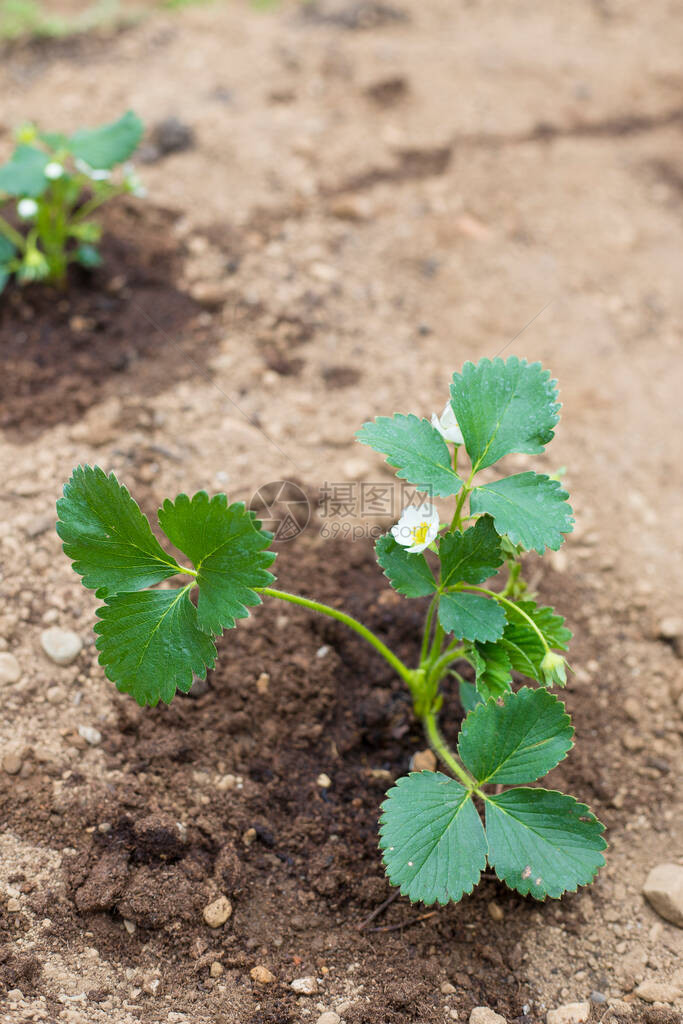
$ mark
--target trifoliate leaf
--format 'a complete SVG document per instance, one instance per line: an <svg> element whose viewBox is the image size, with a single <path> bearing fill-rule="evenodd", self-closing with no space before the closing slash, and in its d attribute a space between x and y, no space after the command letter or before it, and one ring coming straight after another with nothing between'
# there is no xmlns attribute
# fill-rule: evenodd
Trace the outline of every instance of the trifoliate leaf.
<svg viewBox="0 0 683 1024"><path fill-rule="evenodd" d="M399 778L383 803L380 821L380 847L389 880L414 902L421 901L428 904L458 901L464 893L471 892L486 864L486 841L481 821L468 792L461 784L439 772L424 771Z"/></svg>
<svg viewBox="0 0 683 1024"><path fill-rule="evenodd" d="M490 516L482 516L475 525L462 533L458 531L443 535L439 545L439 555L441 563L441 585L447 587L462 582L477 584L494 575L503 561L500 538L497 533Z"/></svg>
<svg viewBox="0 0 683 1024"><path fill-rule="evenodd" d="M439 602L439 619L443 628L457 638L472 641L496 641L503 633L506 620L504 610L494 601L476 594L462 593L448 593L441 596Z"/></svg>
<svg viewBox="0 0 683 1024"><path fill-rule="evenodd" d="M546 546L557 551L564 539L563 535L572 531L574 521L571 507L566 500L568 496L559 482L545 475L526 472L504 478L499 481L476 488L472 491L470 502L472 513L488 513L493 517L498 534L507 534L513 543L522 545L527 550L535 549L542 555Z"/></svg>
<svg viewBox="0 0 683 1024"><path fill-rule="evenodd" d="M48 180L43 172L50 158L43 152L32 146L23 144L17 146L9 161L0 168L0 192L12 196L37 198L44 192L48 184Z"/></svg>
<svg viewBox="0 0 683 1024"><path fill-rule="evenodd" d="M534 788L514 788L497 795L486 797L486 833L488 841L488 858L498 877L523 895L529 894L541 900L547 896L558 898L565 891L576 891L578 886L590 884L605 861L602 851L607 847L601 834L604 828L587 806L560 792Z"/></svg>
<svg viewBox="0 0 683 1024"><path fill-rule="evenodd" d="M530 364L513 356L506 361L483 359L477 364L465 363L461 373L454 373L451 388L451 401L473 468L477 471L491 465L509 453L540 453L553 436L553 428L559 420L556 383L538 362Z"/></svg>
<svg viewBox="0 0 683 1024"><path fill-rule="evenodd" d="M477 643L473 645L472 654L476 675L476 692L485 700L492 698L497 699L510 690L511 678L511 662L505 648L501 646L502 640L496 642L484 643Z"/></svg>
<svg viewBox="0 0 683 1024"><path fill-rule="evenodd" d="M97 591L100 598L120 592L138 591L178 574L182 570L174 559L164 551L152 533L149 522L125 487L119 483L113 473L107 476L100 467L78 466L64 488L64 497L57 502L58 523L57 528L66 555L73 560L73 568L82 578L83 585Z"/></svg>
<svg viewBox="0 0 683 1024"><path fill-rule="evenodd" d="M571 631L564 626L564 619L550 607L537 605L534 601L524 600L516 603L514 607L508 606L507 614L508 620L503 636L499 642L509 656L512 669L538 681L545 681L541 665L546 653L545 647L528 620L530 618L545 637L548 647L566 651L572 635Z"/></svg>
<svg viewBox="0 0 683 1024"><path fill-rule="evenodd" d="M498 783L515 784L532 782L547 774L566 756L572 745L573 730L564 705L544 688L532 689L524 687L516 693L508 692L502 697L502 705L491 699L477 708L464 721L459 737L458 750L461 759L480 785Z"/></svg>
<svg viewBox="0 0 683 1024"><path fill-rule="evenodd" d="M68 145L74 157L81 159L94 169L110 169L128 159L136 149L143 135L144 127L139 117L133 111L129 111L116 121L93 129L81 129L70 137Z"/></svg>
<svg viewBox="0 0 683 1024"><path fill-rule="evenodd" d="M173 590L152 590L114 595L98 611L99 621L94 628L98 636L96 645L100 653L99 660L108 676L121 692L132 694L139 704L155 706L160 699L169 704L177 689L188 693L193 681L193 673L204 679L207 667L214 666L216 651L212 638L198 627L196 608L189 599L189 586Z"/></svg>
<svg viewBox="0 0 683 1024"><path fill-rule="evenodd" d="M406 597L419 597L428 595L436 590L436 583L432 572L423 554L419 553L409 553L397 543L390 533L377 539L375 547L378 562L394 589Z"/></svg>
<svg viewBox="0 0 683 1024"><path fill-rule="evenodd" d="M358 440L386 456L386 461L397 470L397 476L408 481L418 489L437 496L448 496L456 494L464 483L452 468L449 450L443 438L428 421L412 415L396 414L392 417L379 417L373 422L364 423L356 435Z"/></svg>
<svg viewBox="0 0 683 1024"><path fill-rule="evenodd" d="M216 634L235 625L235 620L248 616L247 606L261 604L256 588L268 586L275 578L266 568L274 562L275 554L266 550L273 536L262 529L252 513L241 502L228 505L225 494L219 494L210 499L206 492L200 491L191 498L184 494L179 495L173 502L167 499L159 511L159 524L173 544L191 559L198 574L196 579L199 589L197 604L198 625L201 629Z"/></svg>
<svg viewBox="0 0 683 1024"><path fill-rule="evenodd" d="M482 697L478 692L474 684L462 679L459 682L459 695L462 706L466 714L482 703Z"/></svg>

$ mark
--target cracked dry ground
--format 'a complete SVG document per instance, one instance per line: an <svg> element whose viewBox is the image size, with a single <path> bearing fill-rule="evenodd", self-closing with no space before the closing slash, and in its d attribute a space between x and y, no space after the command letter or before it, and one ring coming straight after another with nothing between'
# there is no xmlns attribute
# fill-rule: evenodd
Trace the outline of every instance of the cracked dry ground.
<svg viewBox="0 0 683 1024"><path fill-rule="evenodd" d="M18 658L22 676L3 688L2 752L22 764L17 774L0 773L0 1020L84 1022L299 1022L333 1009L349 1024L467 1019L473 1005L487 1005L513 1021L544 1022L546 1009L602 991L625 1021L673 1021L683 933L655 916L639 893L651 865L681 859L681 661L657 636L657 623L680 604L681 265L683 229L683 87L680 14L671 3L471 4L428 0L396 10L348 3L341 19L289 8L261 15L235 2L157 14L117 36L6 50L0 68L3 156L13 127L29 117L56 131L99 122L132 107L150 124L173 113L196 130L196 148L143 168L151 199L109 213L108 263L91 284L77 280L67 296L5 296L0 314L2 382L0 646ZM577 728L576 749L550 780L589 801L608 827L610 861L594 887L555 903L534 906L487 879L473 896L417 922L420 911L399 898L371 928L356 928L389 894L376 851L375 821L383 790L422 745L397 681L354 639L297 611L267 608L225 640L207 695L143 713L105 682L91 646L95 601L76 582L53 531L54 502L73 465L87 461L115 469L150 513L165 495L204 487L247 499L263 482L293 477L315 496L324 482L389 480L380 458L352 443L353 430L375 413L440 410L452 369L502 349L528 324L506 351L543 361L561 381L564 417L543 468L566 466L578 527L561 552L527 567L543 598L556 604L575 632L566 698ZM281 585L345 604L410 655L421 609L393 603L365 540L324 541L317 521L281 552ZM76 663L61 669L43 657L39 634L52 623L77 631L85 645ZM201 909L222 891L231 896L234 914L220 931L205 927ZM633 994L644 979L670 1000L658 1008ZM296 996L289 982L311 974L320 979L316 995ZM254 965L268 966L276 981L261 987L249 975ZM79 725L97 728L103 740L92 747L78 733ZM321 771L333 781L327 792L315 785ZM525 457L510 457L509 471L526 467Z"/></svg>

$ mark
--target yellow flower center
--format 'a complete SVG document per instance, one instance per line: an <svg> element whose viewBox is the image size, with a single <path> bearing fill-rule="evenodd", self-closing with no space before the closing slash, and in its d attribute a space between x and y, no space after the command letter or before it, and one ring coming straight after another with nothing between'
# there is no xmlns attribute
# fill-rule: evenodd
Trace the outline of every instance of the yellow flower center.
<svg viewBox="0 0 683 1024"><path fill-rule="evenodd" d="M413 544L424 544L425 542L429 526L427 522L423 521L417 526L412 529Z"/></svg>

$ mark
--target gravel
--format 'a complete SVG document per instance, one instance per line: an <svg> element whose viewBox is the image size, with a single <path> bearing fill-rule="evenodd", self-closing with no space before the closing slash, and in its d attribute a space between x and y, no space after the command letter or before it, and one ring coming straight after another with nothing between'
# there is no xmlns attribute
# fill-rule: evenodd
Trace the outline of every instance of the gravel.
<svg viewBox="0 0 683 1024"><path fill-rule="evenodd" d="M70 630L63 629L57 626L53 626L43 631L40 638L42 648L49 659L60 666L67 666L73 663L78 656L83 646L81 639L77 634Z"/></svg>
<svg viewBox="0 0 683 1024"><path fill-rule="evenodd" d="M203 911L203 918L207 925L212 928L217 928L223 925L232 915L232 903L226 896L222 895L205 907Z"/></svg>
<svg viewBox="0 0 683 1024"><path fill-rule="evenodd" d="M21 673L21 669L18 661L11 653L5 652L0 652L0 686L14 683L19 680Z"/></svg>
<svg viewBox="0 0 683 1024"><path fill-rule="evenodd" d="M683 866L671 863L662 863L653 868L648 875L642 890L643 894L655 911L663 918L683 929Z"/></svg>

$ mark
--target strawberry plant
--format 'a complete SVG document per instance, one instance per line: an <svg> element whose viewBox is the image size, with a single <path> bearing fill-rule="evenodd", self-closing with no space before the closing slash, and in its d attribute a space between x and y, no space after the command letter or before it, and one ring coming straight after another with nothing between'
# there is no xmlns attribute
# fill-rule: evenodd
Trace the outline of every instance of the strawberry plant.
<svg viewBox="0 0 683 1024"><path fill-rule="evenodd" d="M487 863L509 887L542 900L590 883L604 862L603 827L588 808L572 796L534 785L567 755L574 739L570 718L550 688L565 685L565 653L571 635L560 616L525 593L518 570L523 552L558 548L574 524L567 494L556 479L533 472L480 476L510 453L542 454L559 420L556 384L539 364L513 358L468 362L452 379L450 400L442 416L429 420L399 413L361 426L358 440L383 454L401 478L429 497L404 512L399 522L376 542L376 559L392 587L408 600L427 599L423 640L414 665L405 664L375 633L343 611L273 587L271 537L244 504L201 492L165 500L157 516L162 532L190 564L181 564L160 545L135 501L113 475L88 466L75 469L58 504L58 533L75 570L103 602L96 627L100 663L117 688L146 706L171 701L177 690L184 692L216 662L215 639L266 598L289 602L340 621L363 637L405 682L429 743L446 771L415 771L397 780L382 805L379 842L388 878L414 901L446 903L472 891ZM442 681L450 674L457 677L466 714L455 749L445 741L438 723L443 707ZM433 497L451 503L447 518L433 506ZM513 689L513 673L538 685ZM475 681L467 683L456 667L469 664ZM157 583L179 577L176 587L155 590ZM503 570L504 583L487 582Z"/></svg>
<svg viewBox="0 0 683 1024"><path fill-rule="evenodd" d="M41 132L32 124L20 129L16 147L8 162L0 167L0 208L15 206L14 223L0 215L0 293L13 275L19 284L41 281L64 286L69 264L76 263L87 268L99 266L101 259L97 246L101 236L101 226L91 217L103 203L116 196L128 193L143 195L144 191L133 169L127 165L116 178L114 169L129 159L142 139L143 124L131 110L116 121L94 129L82 129L71 135Z"/></svg>

